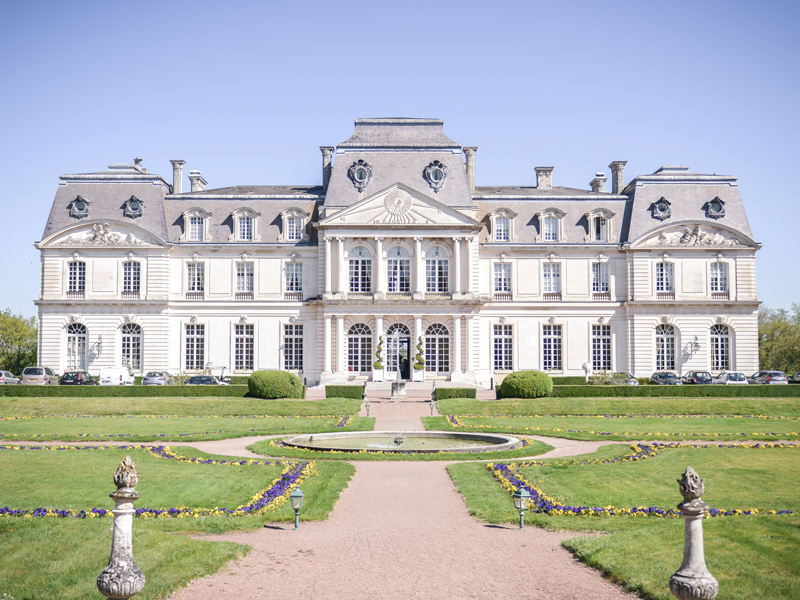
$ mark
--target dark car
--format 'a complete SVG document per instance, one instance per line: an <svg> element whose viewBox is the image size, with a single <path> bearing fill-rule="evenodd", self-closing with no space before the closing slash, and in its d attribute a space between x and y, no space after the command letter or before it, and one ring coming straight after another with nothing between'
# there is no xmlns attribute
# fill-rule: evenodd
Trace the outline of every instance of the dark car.
<svg viewBox="0 0 800 600"><path fill-rule="evenodd" d="M705 371L691 371L684 375L681 379L682 383L687 384L713 384L713 380L712 376L709 372Z"/></svg>
<svg viewBox="0 0 800 600"><path fill-rule="evenodd" d="M663 385L681 385L681 381L675 373L670 371L657 371L651 375L650 380L650 384Z"/></svg>
<svg viewBox="0 0 800 600"><path fill-rule="evenodd" d="M60 385L96 385L96 380L92 375L84 371L66 371L62 376L59 382Z"/></svg>
<svg viewBox="0 0 800 600"><path fill-rule="evenodd" d="M800 371L796 372L787 378L789 383L800 383Z"/></svg>
<svg viewBox="0 0 800 600"><path fill-rule="evenodd" d="M228 383L220 380L214 376L204 376L192 376L186 381L186 385L229 385Z"/></svg>
<svg viewBox="0 0 800 600"><path fill-rule="evenodd" d="M788 384L788 382L785 373L780 371L762 370L754 374L748 378L748 383L753 384Z"/></svg>

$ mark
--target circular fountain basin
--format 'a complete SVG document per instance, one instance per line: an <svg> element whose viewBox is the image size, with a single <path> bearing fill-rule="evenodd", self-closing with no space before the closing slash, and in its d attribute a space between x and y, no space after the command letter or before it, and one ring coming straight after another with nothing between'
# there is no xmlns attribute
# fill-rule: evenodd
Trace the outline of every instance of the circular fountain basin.
<svg viewBox="0 0 800 600"><path fill-rule="evenodd" d="M312 450L345 451L357 452L363 450L371 450L387 452L435 453L440 451L464 453L508 450L516 447L521 443L518 437L497 434L439 432L422 432L416 431L398 432L378 431L376 432L344 432L294 436L283 440L284 445Z"/></svg>

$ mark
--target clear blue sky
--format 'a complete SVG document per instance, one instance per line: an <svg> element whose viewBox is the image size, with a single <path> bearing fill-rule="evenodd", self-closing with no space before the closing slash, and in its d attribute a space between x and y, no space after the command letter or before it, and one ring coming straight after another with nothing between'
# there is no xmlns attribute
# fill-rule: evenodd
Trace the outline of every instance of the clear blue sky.
<svg viewBox="0 0 800 600"><path fill-rule="evenodd" d="M312 184L321 182L320 145L335 145L351 136L354 118L397 116L443 118L450 139L477 147L476 185L533 185L536 165L554 165L554 184L588 189L591 178L614 160L627 160L626 177L652 172L663 164L685 164L698 172L737 175L754 234L764 247L758 254L758 298L774 309L799 301L800 278L796 274L800 188L800 3L764 1L650 2L485 2L481 1L397 2L243 2L231 1L45 2L0 2L0 172L3 188L0 246L5 260L0 285L0 306L29 317L36 314L39 256L32 243L40 239L60 175L94 171L141 156L146 167L171 181L170 158L187 160L186 170L199 168L211 188L239 184Z"/></svg>

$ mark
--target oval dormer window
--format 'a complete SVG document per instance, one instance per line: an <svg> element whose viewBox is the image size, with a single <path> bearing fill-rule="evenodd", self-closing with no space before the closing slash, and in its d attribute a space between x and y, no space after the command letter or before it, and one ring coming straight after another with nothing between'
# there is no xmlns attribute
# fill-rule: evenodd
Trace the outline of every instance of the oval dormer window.
<svg viewBox="0 0 800 600"><path fill-rule="evenodd" d="M87 211L87 204L82 200L78 200L75 204L75 209L80 212L84 212Z"/></svg>
<svg viewBox="0 0 800 600"><path fill-rule="evenodd" d="M722 204L718 201L712 201L709 206L709 211L714 214L718 214L722 212L723 208Z"/></svg>
<svg viewBox="0 0 800 600"><path fill-rule="evenodd" d="M431 172L431 179L436 182L437 182L441 181L444 177L444 175L443 171L439 168L434 168Z"/></svg>
<svg viewBox="0 0 800 600"><path fill-rule="evenodd" d="M362 167L355 169L355 177L356 181L361 182L365 182L368 178L368 173L366 169Z"/></svg>
<svg viewBox="0 0 800 600"><path fill-rule="evenodd" d="M138 212L141 210L141 206L138 201L132 201L129 203L129 207L132 212Z"/></svg>
<svg viewBox="0 0 800 600"><path fill-rule="evenodd" d="M664 214L668 212L669 211L669 207L666 203L662 201L663 202L658 202L656 205L656 211L660 214Z"/></svg>

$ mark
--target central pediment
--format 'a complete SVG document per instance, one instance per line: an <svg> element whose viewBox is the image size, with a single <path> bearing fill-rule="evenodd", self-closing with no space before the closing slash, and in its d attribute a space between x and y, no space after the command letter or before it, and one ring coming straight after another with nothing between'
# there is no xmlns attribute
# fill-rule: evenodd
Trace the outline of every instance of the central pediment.
<svg viewBox="0 0 800 600"><path fill-rule="evenodd" d="M397 226L401 225L416 226L458 226L481 227L479 222L405 185L397 183L353 205L334 214L320 222L320 227L333 226L377 226L386 225Z"/></svg>

